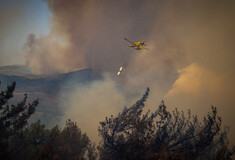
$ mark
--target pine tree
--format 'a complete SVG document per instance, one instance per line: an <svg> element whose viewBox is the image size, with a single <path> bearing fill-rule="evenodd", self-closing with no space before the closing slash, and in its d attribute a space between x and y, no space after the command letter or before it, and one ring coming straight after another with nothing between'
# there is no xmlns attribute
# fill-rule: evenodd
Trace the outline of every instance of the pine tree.
<svg viewBox="0 0 235 160"><path fill-rule="evenodd" d="M56 126L49 130L49 132L48 137L45 138L46 142L35 160L72 160L83 160L85 156L85 152L87 149L90 142L90 141L86 134L81 132L80 128L78 127L76 123L71 121L72 120L68 120L67 122L66 120L66 125L61 131L58 126Z"/></svg>
<svg viewBox="0 0 235 160"><path fill-rule="evenodd" d="M38 104L38 100L33 101L32 104L27 104L27 94L25 94L23 100L21 101L17 104L16 105L12 104L10 106L9 102L13 97L13 93L15 89L16 83L17 82L14 82L10 85L6 87L8 88L4 91L1 91L0 94L0 159L4 158L9 157L8 153L10 152L8 146L9 143L11 143L11 138L22 130L27 123L27 122L29 118L35 111L35 109Z"/></svg>
<svg viewBox="0 0 235 160"><path fill-rule="evenodd" d="M161 159L165 160L172 159L178 160L182 159L196 159L200 158L205 159L231 159L231 155L235 152L228 148L227 130L221 132L221 118L217 116L217 112L216 108L212 106L212 112L205 117L202 123L198 121L197 116L192 116L189 109L187 116L185 116L184 112L179 112L176 108L172 113L168 112L166 107L163 101L155 112L150 114L150 111L144 114L143 113L144 102L145 102L149 94L149 87L142 98L129 108L125 107L121 113L119 113L117 117L112 116L109 118L106 117L105 121L100 122L99 133L102 139L99 148L101 159L106 160L132 160ZM211 155L205 153L213 153Z"/></svg>

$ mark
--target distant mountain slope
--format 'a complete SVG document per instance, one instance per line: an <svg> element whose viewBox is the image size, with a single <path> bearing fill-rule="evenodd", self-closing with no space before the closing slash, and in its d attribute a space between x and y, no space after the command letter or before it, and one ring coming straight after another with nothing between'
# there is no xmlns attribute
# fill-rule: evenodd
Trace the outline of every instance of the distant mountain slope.
<svg viewBox="0 0 235 160"><path fill-rule="evenodd" d="M3 87L5 84L5 86L13 82L14 81L16 81L17 86L16 87L16 92L43 92L47 94L54 94L57 92L61 85L64 85L69 83L67 82L79 83L83 83L91 81L95 78L92 73L92 69L85 69L81 70L67 73L51 75L48 75L42 76L38 78L28 78L24 76L9 75L1 74L0 75L0 82L1 80Z"/></svg>
<svg viewBox="0 0 235 160"><path fill-rule="evenodd" d="M9 75L23 76L28 75L32 75L32 73L30 69L26 66L22 65L13 65L9 66L1 66L0 69L0 74Z"/></svg>
<svg viewBox="0 0 235 160"><path fill-rule="evenodd" d="M24 94L27 93L29 102L31 102L35 99L39 98L39 105L37 109L37 113L35 114L34 119L41 118L39 119L50 126L55 125L58 121L58 119L63 115L59 107L59 103L62 101L61 96L57 96L62 92L59 91L63 90L64 92L73 88L75 84L81 84L88 83L98 78L100 78L90 69L84 69L72 72L59 74L47 75L33 75L32 72L29 78L30 73L25 67L21 66L5 66L0 68L0 79L1 83L0 90L5 89L7 85L11 84L14 81L16 81L16 88L14 94L14 98L12 102L16 103L22 100Z"/></svg>

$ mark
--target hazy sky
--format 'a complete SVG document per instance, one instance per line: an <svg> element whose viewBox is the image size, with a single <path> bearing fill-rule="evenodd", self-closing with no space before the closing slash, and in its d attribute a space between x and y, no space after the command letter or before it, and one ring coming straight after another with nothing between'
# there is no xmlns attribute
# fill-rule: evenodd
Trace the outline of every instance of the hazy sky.
<svg viewBox="0 0 235 160"><path fill-rule="evenodd" d="M0 66L6 65L19 64L25 64L25 53L21 50L27 38L30 33L34 33L35 35L48 34L49 30L48 18L50 17L50 11L49 11L46 3L40 0L0 0Z"/></svg>
<svg viewBox="0 0 235 160"><path fill-rule="evenodd" d="M142 95L148 86L151 91L147 104L153 111L163 98L171 111L175 106L182 110L191 109L194 114L205 115L210 109L210 105L218 106L219 114L224 118L224 123L231 127L230 138L235 132L234 124L235 104L235 65L234 61L235 57L235 30L235 1L231 0L220 1L214 0L207 1L203 0L179 0L175 1L159 0L66 0L48 0L44 1L34 0L14 1L0 0L0 65L26 63L34 73L43 73L66 72L89 67L104 75L104 80L95 82L88 86L78 86L69 93L71 100L67 103L66 118L72 118L78 121L79 125L94 136L98 122L108 114L114 114L120 111L124 105L129 105ZM123 39L125 37L135 41L146 40L149 50L136 51L128 47L129 43ZM119 67L124 65L125 70L119 78L115 76ZM231 142L235 142L234 137Z"/></svg>

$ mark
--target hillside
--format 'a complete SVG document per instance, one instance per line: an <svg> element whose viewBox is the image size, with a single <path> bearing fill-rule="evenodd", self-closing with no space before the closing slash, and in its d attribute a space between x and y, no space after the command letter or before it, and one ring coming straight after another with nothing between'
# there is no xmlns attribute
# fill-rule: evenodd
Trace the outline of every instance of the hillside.
<svg viewBox="0 0 235 160"><path fill-rule="evenodd" d="M30 69L26 66L22 65L13 65L9 66L1 66L0 69L0 74L8 75L23 76L29 75L33 75L33 74Z"/></svg>
<svg viewBox="0 0 235 160"><path fill-rule="evenodd" d="M40 102L39 107L38 105L37 111L33 119L37 119L40 118L43 122L48 124L50 126L54 125L54 123L58 121L62 114L59 104L62 100L62 96L60 96L61 90L64 92L73 88L75 84L79 84L88 83L98 78L91 69L84 69L72 72L59 74L47 75L33 75L26 67L22 66L4 66L0 68L0 78L1 84L0 89L2 90L6 88L6 86L16 80L16 87L14 97L12 103L15 103L22 99L24 94L27 93L29 102L31 102L35 99L39 98ZM67 98L64 95L63 98Z"/></svg>

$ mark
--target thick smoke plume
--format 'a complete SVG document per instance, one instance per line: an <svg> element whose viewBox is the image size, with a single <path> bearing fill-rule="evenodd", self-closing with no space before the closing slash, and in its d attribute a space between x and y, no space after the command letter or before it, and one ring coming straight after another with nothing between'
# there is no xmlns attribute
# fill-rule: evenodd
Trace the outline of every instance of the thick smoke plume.
<svg viewBox="0 0 235 160"><path fill-rule="evenodd" d="M70 94L71 99L66 104L66 118L73 118L92 135L97 129L95 123L108 114L115 114L126 105L141 96L148 86L152 90L147 104L153 108L164 98L170 110L176 107L180 109L192 109L195 114L204 115L210 110L210 105L214 104L222 114L225 124L231 125L231 135L235 133L232 116L235 112L234 107L235 103L233 99L234 95L235 65L234 61L235 57L234 51L235 5L235 1L206 1L202 0L188 1L164 1L122 0L118 1L102 0L97 1L93 0L48 0L47 2L52 14L50 21L51 25L51 32L47 35L36 37L30 34L25 45L27 63L34 71L39 73L66 72L87 67L91 68L96 72L106 72L109 76L100 81L84 86L78 86ZM136 51L128 47L128 42L123 39L125 37L134 41L146 40L149 50ZM115 78L118 68L125 65L125 72L119 76Z"/></svg>
<svg viewBox="0 0 235 160"><path fill-rule="evenodd" d="M145 7L148 7L148 3L141 1L138 2L133 0L129 1L107 1L103 0L99 1L95 1L75 0L71 1L55 0L49 0L47 2L52 13L51 24L51 30L50 35L32 39L32 35L30 35L26 44L27 54L27 61L30 67L35 71L40 73L57 71L64 72L62 65L71 70L89 67L97 71L110 71L112 72L123 63L128 63L132 55L130 54L133 50L129 50L128 45L123 39L126 35L129 38L134 40L147 38L152 29L157 15L155 15L155 9L151 8L147 11ZM49 39L59 39L59 41L53 41L49 44L41 41L52 41ZM33 58L44 57L39 59L35 64ZM40 50L31 49L36 46L42 49ZM53 59L57 56L61 56L61 59ZM48 63L56 64L58 65L52 65ZM150 17L151 14L154 17ZM45 40L46 38L50 40Z"/></svg>

